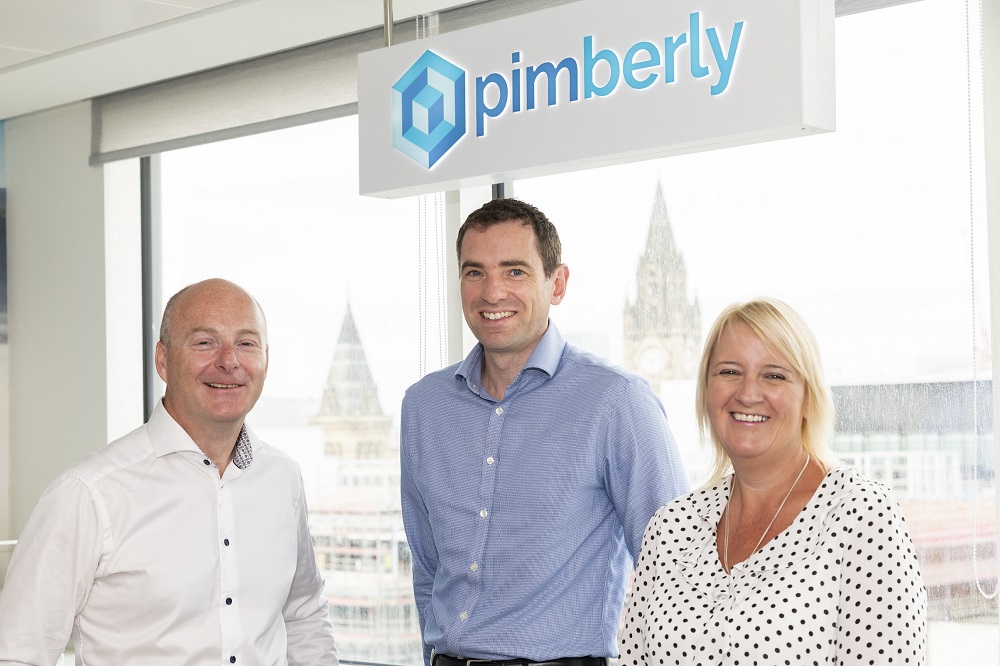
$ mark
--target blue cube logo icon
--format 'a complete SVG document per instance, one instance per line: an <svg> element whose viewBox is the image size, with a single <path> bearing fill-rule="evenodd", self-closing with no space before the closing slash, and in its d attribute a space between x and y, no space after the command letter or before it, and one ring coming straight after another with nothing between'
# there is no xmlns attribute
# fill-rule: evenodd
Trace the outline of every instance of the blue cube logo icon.
<svg viewBox="0 0 1000 666"><path fill-rule="evenodd" d="M465 93L465 71L428 49L392 87L392 100L393 144L395 148L429 169L466 133Z"/></svg>

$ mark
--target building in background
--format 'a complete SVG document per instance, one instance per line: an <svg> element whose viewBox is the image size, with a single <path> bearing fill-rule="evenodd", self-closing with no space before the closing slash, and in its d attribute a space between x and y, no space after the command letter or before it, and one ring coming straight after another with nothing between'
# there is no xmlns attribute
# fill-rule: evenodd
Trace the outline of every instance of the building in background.
<svg viewBox="0 0 1000 666"><path fill-rule="evenodd" d="M668 217L662 186L658 182L653 200L646 242L636 270L635 299L627 298L624 308L624 368L646 379L665 406L669 423L693 486L698 486L706 479L713 459L710 447L701 443L694 411L694 387L702 341L700 309L697 298L688 300L687 274L683 258L676 244Z"/></svg>
<svg viewBox="0 0 1000 666"><path fill-rule="evenodd" d="M656 390L664 380L692 379L696 374L701 342L701 315L698 300L688 301L687 276L683 258L676 245L668 218L662 187L659 183L655 193L646 244L637 268L635 300L626 301L624 313L624 356L626 369L645 377Z"/></svg>
<svg viewBox="0 0 1000 666"><path fill-rule="evenodd" d="M997 587L996 526L994 475L992 381L960 381L832 387L837 412L834 448L839 458L859 469L867 477L886 485L900 504L918 555L929 599L929 615L931 620L996 619L996 600L987 598Z"/></svg>
<svg viewBox="0 0 1000 666"><path fill-rule="evenodd" d="M323 430L324 454L318 464L318 488L310 510L310 526L320 569L326 581L333 625L341 657L349 660L390 664L418 664L422 662L421 642L413 595L410 554L403 529L399 496L399 452L391 416L384 414L349 305L342 324L319 411L311 421Z"/></svg>

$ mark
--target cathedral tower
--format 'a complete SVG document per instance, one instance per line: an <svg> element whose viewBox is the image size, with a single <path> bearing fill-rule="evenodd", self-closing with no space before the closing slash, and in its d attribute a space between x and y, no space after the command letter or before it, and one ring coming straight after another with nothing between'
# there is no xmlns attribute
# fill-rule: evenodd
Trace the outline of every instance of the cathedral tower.
<svg viewBox="0 0 1000 666"><path fill-rule="evenodd" d="M625 368L645 377L656 391L663 380L686 379L696 375L701 342L701 319L698 301L689 302L687 295L686 272L683 258L678 250L671 230L661 185L657 184L646 245L637 270L635 300L626 302L624 317Z"/></svg>
<svg viewBox="0 0 1000 666"><path fill-rule="evenodd" d="M368 459L396 456L390 449L391 417L384 413L380 404L376 385L372 376L349 305L348 305L330 368L319 412L313 419L313 423L324 428L325 455L345 460Z"/></svg>
<svg viewBox="0 0 1000 666"><path fill-rule="evenodd" d="M317 466L318 487L316 500L310 508L310 525L319 566L326 581L333 625L341 657L368 663L399 664L419 664L422 650L418 620L413 598L411 560L403 528L399 494L399 453L392 430L392 417L384 413L349 305L340 332L318 412L311 421L322 428L325 454Z"/></svg>

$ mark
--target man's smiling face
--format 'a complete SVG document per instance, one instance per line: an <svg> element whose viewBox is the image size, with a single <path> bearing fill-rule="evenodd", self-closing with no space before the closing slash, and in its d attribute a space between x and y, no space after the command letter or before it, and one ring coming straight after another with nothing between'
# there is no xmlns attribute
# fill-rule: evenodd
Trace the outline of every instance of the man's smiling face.
<svg viewBox="0 0 1000 666"><path fill-rule="evenodd" d="M559 266L546 278L532 227L515 220L490 226L481 230L469 228L463 239L459 258L463 312L469 327L489 355L525 362L546 330L550 306L561 301L565 293L568 272L564 264Z"/></svg>
<svg viewBox="0 0 1000 666"><path fill-rule="evenodd" d="M221 425L239 426L261 394L268 365L265 322L258 306L248 294L232 284L220 280L194 285L177 305L169 326L169 340L156 344L156 369L167 386L164 401L165 408L196 441L199 433L216 429Z"/></svg>

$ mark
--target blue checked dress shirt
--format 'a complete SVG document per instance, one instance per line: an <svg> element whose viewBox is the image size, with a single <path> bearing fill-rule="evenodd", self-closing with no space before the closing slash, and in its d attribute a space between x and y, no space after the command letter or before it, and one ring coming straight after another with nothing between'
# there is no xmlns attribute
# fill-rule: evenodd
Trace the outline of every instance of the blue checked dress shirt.
<svg viewBox="0 0 1000 666"><path fill-rule="evenodd" d="M414 589L427 663L432 651L466 658L546 660L568 656L617 656L616 639L628 577L639 554L645 527L658 508L690 488L662 405L646 381L565 343L552 322L503 399L497 402L480 384L483 349L478 344L461 364L430 374L408 389L401 408L401 494L404 525L412 554Z"/></svg>

